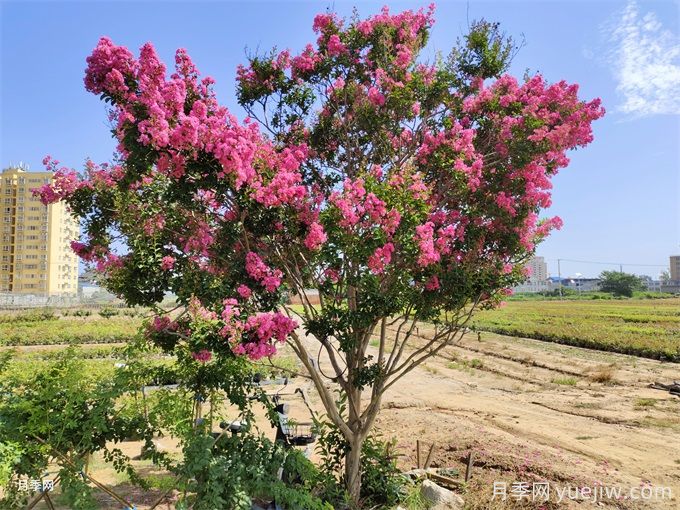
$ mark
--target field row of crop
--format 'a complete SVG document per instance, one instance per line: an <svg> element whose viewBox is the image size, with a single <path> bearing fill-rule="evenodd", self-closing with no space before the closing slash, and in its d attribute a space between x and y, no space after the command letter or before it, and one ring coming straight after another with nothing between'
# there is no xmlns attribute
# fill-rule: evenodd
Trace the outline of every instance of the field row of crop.
<svg viewBox="0 0 680 510"><path fill-rule="evenodd" d="M609 302L585 301L581 302L569 301L562 302L512 301L500 309L479 312L473 320L473 328L506 335L531 338L583 347L617 352L658 359L680 362L680 299L662 300L632 300Z"/></svg>
<svg viewBox="0 0 680 510"><path fill-rule="evenodd" d="M119 343L127 341L136 335L142 322L140 318L122 317L101 318L89 317L72 317L68 316L39 321L22 321L0 322L0 346L19 346L60 344L107 343Z"/></svg>

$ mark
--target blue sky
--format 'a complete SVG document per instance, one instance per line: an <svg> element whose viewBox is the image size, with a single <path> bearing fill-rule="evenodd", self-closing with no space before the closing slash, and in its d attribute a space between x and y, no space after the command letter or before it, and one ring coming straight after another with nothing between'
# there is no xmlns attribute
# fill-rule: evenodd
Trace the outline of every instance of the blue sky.
<svg viewBox="0 0 680 510"><path fill-rule="evenodd" d="M540 71L549 81L564 80L580 83L582 98L601 97L609 114L595 124L595 143L570 155L573 163L556 177L552 213L561 216L566 225L538 248L538 254L547 257L550 273L557 274L557 259L615 262L614 266L564 261L561 274L568 276L578 272L591 276L622 263L627 271L657 276L671 253L680 253L680 3L676 1L562 1L473 1L468 2L439 1L428 54L449 50L473 18L500 22L507 33L526 42L513 63L512 73L521 77L525 70ZM50 154L68 166L81 167L86 157L101 162L109 160L114 146L107 127L104 104L84 90L82 81L85 59L102 34L135 50L147 41L153 42L162 58L171 63L176 48L185 47L203 74L217 79L216 91L221 102L242 118L234 98L236 65L245 61L246 51L266 50L273 46L298 50L314 38L311 28L313 16L329 6L341 14L349 14L355 4L363 16L377 11L385 2L304 1L250 2L46 2L0 1L0 167L22 161L39 171L43 155ZM392 11L425 6L427 2L389 2Z"/></svg>

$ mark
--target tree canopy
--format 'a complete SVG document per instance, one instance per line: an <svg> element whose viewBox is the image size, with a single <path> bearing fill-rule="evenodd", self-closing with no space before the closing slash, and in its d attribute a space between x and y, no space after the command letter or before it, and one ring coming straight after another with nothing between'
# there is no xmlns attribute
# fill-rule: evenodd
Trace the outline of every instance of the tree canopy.
<svg viewBox="0 0 680 510"><path fill-rule="evenodd" d="M632 297L634 292L634 291L643 290L644 286L641 279L637 275L622 272L612 271L603 271L600 275L601 282L600 285L600 290L604 292L610 293L616 296Z"/></svg>

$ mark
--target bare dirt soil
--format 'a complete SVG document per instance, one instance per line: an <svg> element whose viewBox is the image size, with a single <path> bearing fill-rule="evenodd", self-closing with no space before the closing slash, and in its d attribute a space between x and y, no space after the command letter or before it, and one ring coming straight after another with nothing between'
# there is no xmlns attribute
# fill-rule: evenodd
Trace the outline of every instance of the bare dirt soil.
<svg viewBox="0 0 680 510"><path fill-rule="evenodd" d="M385 435L397 437L403 467L415 467L416 439L427 445L435 443L433 466L462 467L470 450L474 451L474 468L467 501L470 508L580 508L587 507L680 509L680 398L648 387L650 383L680 380L680 365L530 340L482 334L480 339L476 334L466 336L460 344L410 373L389 391L384 399L378 427ZM599 485L621 487L627 495L630 488L669 487L674 499L651 498L644 501L618 500L567 502L566 494L561 505L556 505L556 489L567 486L592 488ZM538 482L544 479L552 484L551 505L512 498L491 500L494 481L506 481L509 497L512 482ZM419 333L426 338L428 331L425 327ZM649 488L633 496L649 494Z"/></svg>

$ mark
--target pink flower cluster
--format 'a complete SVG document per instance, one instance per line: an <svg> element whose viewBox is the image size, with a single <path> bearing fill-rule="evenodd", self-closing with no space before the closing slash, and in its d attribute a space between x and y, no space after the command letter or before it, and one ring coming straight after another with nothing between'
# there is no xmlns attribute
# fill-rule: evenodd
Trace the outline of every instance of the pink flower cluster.
<svg viewBox="0 0 680 510"><path fill-rule="evenodd" d="M384 201L371 192L366 192L365 183L362 177L354 180L346 179L344 183L342 193L336 191L331 193L329 202L338 208L341 218L338 225L351 232L358 227L364 231L375 227L382 229L389 238L394 234L401 221L401 216L397 209L388 209Z"/></svg>
<svg viewBox="0 0 680 510"><path fill-rule="evenodd" d="M67 168L61 168L54 173L53 179L52 183L46 184L39 188L32 190L33 196L39 196L41 201L45 205L53 204L71 195L81 186L76 172Z"/></svg>
<svg viewBox="0 0 680 510"><path fill-rule="evenodd" d="M283 274L279 269L273 269L266 265L260 257L255 252L248 252L246 255L246 260L245 267L247 272L252 278L260 283L264 287L267 292L275 292L278 287L280 286Z"/></svg>
<svg viewBox="0 0 680 510"><path fill-rule="evenodd" d="M386 100L384 95L380 91L377 87L374 86L369 88L367 95L370 102L376 106L383 106Z"/></svg>
<svg viewBox="0 0 680 510"><path fill-rule="evenodd" d="M170 256L164 256L161 260L161 269L168 271L172 270L174 267L176 260L174 257Z"/></svg>
<svg viewBox="0 0 680 510"><path fill-rule="evenodd" d="M299 55L291 59L291 63L292 75L294 78L302 76L311 71L313 71L317 64L321 61L321 57L319 55L314 49L311 44L308 44L303 52Z"/></svg>
<svg viewBox="0 0 680 510"><path fill-rule="evenodd" d="M205 363L209 362L212 358L213 356L212 354L209 350L205 349L199 350L201 351L191 353L192 358L197 361L201 363Z"/></svg>
<svg viewBox="0 0 680 510"><path fill-rule="evenodd" d="M331 56L340 56L347 53L347 49L345 45L341 41L337 34L332 34L329 38L326 44L328 53Z"/></svg>
<svg viewBox="0 0 680 510"><path fill-rule="evenodd" d="M319 249L327 240L327 236L322 225L317 222L315 222L310 225L308 233L304 241L304 245L311 251L315 251Z"/></svg>
<svg viewBox="0 0 680 510"><path fill-rule="evenodd" d="M222 314L225 324L220 333L230 342L233 352L238 355L246 355L253 361L276 353L276 343L282 343L298 326L296 321L279 312L272 312L258 313L249 317L243 322L239 317L240 312L237 307L237 303L234 299L225 301L225 308Z"/></svg>
<svg viewBox="0 0 680 510"><path fill-rule="evenodd" d="M126 157L125 137L130 130L136 128L141 143L163 151L157 162L159 172L177 180L185 175L187 162L195 159L202 152L215 157L220 164L219 177L232 179L237 189L244 185L254 184L259 200L269 201L269 195L277 195L285 187L287 203L299 198L304 189L295 185L299 180L294 174L306 155L304 150L290 148L280 154L261 136L255 123L239 124L226 108L219 106L211 89L213 79L205 78L199 82L198 72L184 50L178 50L176 56L176 71L168 81L165 66L158 58L154 48L149 43L143 46L137 61L125 47L115 46L108 38L102 38L89 59L85 79L87 89L95 93L108 95L114 100L119 152ZM290 175L275 175L273 184L267 185L260 181L255 168L260 164L278 171L279 165ZM290 67L290 58L282 53L275 62L282 68ZM124 87L118 77L124 76Z"/></svg>
<svg viewBox="0 0 680 510"><path fill-rule="evenodd" d="M421 31L433 25L434 21L434 3L431 3L426 13L422 8L416 12L410 11L405 11L401 13L391 15L387 6L383 7L380 14L368 18L358 22L357 29L364 35L368 37L375 31L377 27L382 26L397 29L398 40L402 42L409 42L415 39Z"/></svg>
<svg viewBox="0 0 680 510"><path fill-rule="evenodd" d="M91 55L87 57L87 71L84 81L86 90L96 94L104 92L127 93L128 91L125 81L137 73L138 65L132 53L126 47L116 46L108 37L103 37Z"/></svg>
<svg viewBox="0 0 680 510"><path fill-rule="evenodd" d="M301 163L306 159L308 150L305 144L297 147L287 148L280 153L270 155L270 160L280 169L267 184L259 176L252 179L250 184L254 199L268 207L276 207L284 205L299 205L304 204L307 193L306 187L302 184L302 179L299 169Z"/></svg>
<svg viewBox="0 0 680 510"><path fill-rule="evenodd" d="M393 243L386 243L385 245L375 250L368 260L368 267L373 274L381 274L385 271L385 267L390 263L395 249Z"/></svg>
<svg viewBox="0 0 680 510"><path fill-rule="evenodd" d="M434 225L431 221L416 227L416 237L420 252L418 260L418 264L423 267L426 267L439 261L441 257L439 253L435 248L434 235Z"/></svg>
<svg viewBox="0 0 680 510"><path fill-rule="evenodd" d="M436 152L446 151L454 161L453 169L465 176L470 191L477 191L482 181L483 158L474 147L475 130L470 128L464 128L460 122L455 120L450 130L442 130L435 134L426 132L422 143L418 150L417 157L422 164L426 164L431 155Z"/></svg>
<svg viewBox="0 0 680 510"><path fill-rule="evenodd" d="M150 326L151 331L155 332L172 331L176 331L178 328L178 324L167 316L155 316Z"/></svg>
<svg viewBox="0 0 680 510"><path fill-rule="evenodd" d="M242 284L238 286L237 291L240 297L247 300L248 299L252 296L252 290L247 286L243 284Z"/></svg>

